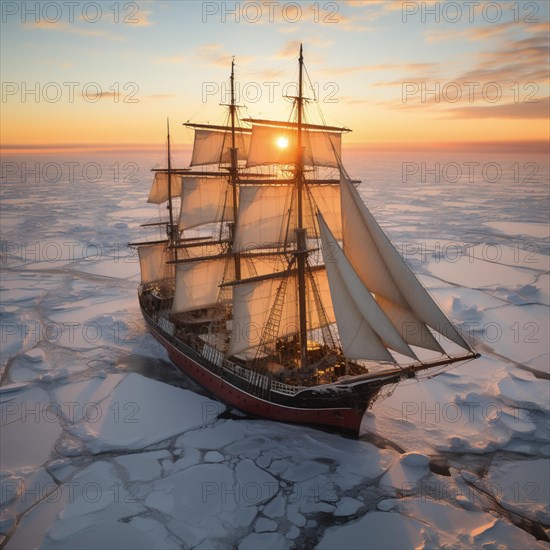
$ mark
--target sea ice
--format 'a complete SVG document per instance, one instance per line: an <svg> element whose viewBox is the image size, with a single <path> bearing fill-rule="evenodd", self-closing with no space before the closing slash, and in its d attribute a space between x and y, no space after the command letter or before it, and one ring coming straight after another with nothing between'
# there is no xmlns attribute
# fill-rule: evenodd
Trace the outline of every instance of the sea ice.
<svg viewBox="0 0 550 550"><path fill-rule="evenodd" d="M380 482L381 487L389 489L395 492L403 492L404 494L417 491L417 485L422 478L430 475L429 464L429 457L420 453L415 452L413 453L405 453L398 459L384 475Z"/></svg>
<svg viewBox="0 0 550 550"><path fill-rule="evenodd" d="M60 540L48 540L40 547L44 550L96 550L100 548L116 548L116 550L177 550L181 546L175 541L170 541L167 537L159 539L158 532L145 532L134 524L105 520L96 522L72 535Z"/></svg>
<svg viewBox="0 0 550 550"><path fill-rule="evenodd" d="M335 516L347 516L355 514L364 504L360 501L349 497L343 497L338 503L338 505L334 513Z"/></svg>
<svg viewBox="0 0 550 550"><path fill-rule="evenodd" d="M280 533L252 533L243 539L238 546L238 550L256 550L260 549L265 550L285 550L290 548L290 543Z"/></svg>
<svg viewBox="0 0 550 550"><path fill-rule="evenodd" d="M155 451L140 453L119 456L115 458L115 461L126 469L128 476L133 482L140 481L149 481L160 477L162 470L160 464L160 460L171 456L169 452L165 450Z"/></svg>
<svg viewBox="0 0 550 550"><path fill-rule="evenodd" d="M264 532L272 532L277 531L278 526L277 522L266 518L259 517L255 524L255 531L259 533Z"/></svg>
<svg viewBox="0 0 550 550"><path fill-rule="evenodd" d="M61 434L61 429L58 419L57 407L51 403L48 395L44 390L37 387L33 387L6 394L7 399L2 399L0 406L2 421L0 427L0 439L3 443L0 447L0 461L3 471L10 471L36 468L45 463L53 449L55 442Z"/></svg>
<svg viewBox="0 0 550 550"><path fill-rule="evenodd" d="M488 471L487 480L491 491L505 508L517 513L528 517L546 526L550 526L550 483L549 479L550 465L550 459L511 460L504 458L495 458Z"/></svg>
<svg viewBox="0 0 550 550"><path fill-rule="evenodd" d="M211 407L212 401L195 393L152 380L135 373L124 375L109 375L103 378L67 386L60 390L67 401L77 402L78 406L76 410L84 411L85 418L78 420L69 428L72 434L82 439L90 450L95 453L116 449L140 449L188 430L202 426L215 420L206 413Z"/></svg>
<svg viewBox="0 0 550 550"><path fill-rule="evenodd" d="M344 525L327 529L315 550L333 550L337 548L343 550L392 550L410 548L418 548L424 543L427 531L432 531L419 521L391 512L376 512L368 512L363 518Z"/></svg>

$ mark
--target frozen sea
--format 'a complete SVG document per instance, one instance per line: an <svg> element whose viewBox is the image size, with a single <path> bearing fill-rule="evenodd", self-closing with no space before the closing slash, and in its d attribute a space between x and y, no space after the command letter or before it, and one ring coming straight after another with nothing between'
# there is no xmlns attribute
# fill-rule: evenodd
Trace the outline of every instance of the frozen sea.
<svg viewBox="0 0 550 550"><path fill-rule="evenodd" d="M2 159L1 208L1 488L0 545L8 549L173 549L267 549L550 548L549 311L549 217L548 158L542 155L383 153L353 151L344 159L351 175L362 180L360 191L374 215L434 297L483 357L430 378L406 381L375 403L364 418L359 441L304 427L247 418L231 412L175 369L164 351L145 330L137 304L138 262L128 243L151 234L138 226L157 216L158 207L145 205L153 167L163 158L159 152L5 154ZM186 164L186 152L178 153L178 164Z"/></svg>

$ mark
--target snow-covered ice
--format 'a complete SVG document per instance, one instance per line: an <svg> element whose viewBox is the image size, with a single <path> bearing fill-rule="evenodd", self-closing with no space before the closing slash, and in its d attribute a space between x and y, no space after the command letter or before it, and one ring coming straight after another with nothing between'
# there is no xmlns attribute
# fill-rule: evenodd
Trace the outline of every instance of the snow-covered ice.
<svg viewBox="0 0 550 550"><path fill-rule="evenodd" d="M357 441L305 427L224 415L225 406L207 395L172 366L165 352L145 330L135 296L139 278L137 257L125 244L140 237L139 224L155 218L158 208L144 205L154 157L140 157L140 182L91 185L87 182L38 183L27 187L8 181L2 184L1 388L0 543L10 550L25 548L59 549L110 548L280 549L513 548L548 548L550 444L549 411L549 243L542 177L549 170L539 160L541 183L456 184L402 183L400 159L352 157L349 168L366 181L359 188L370 208L446 313L454 320L483 357L432 378L405 381L376 403L363 419L361 438Z"/></svg>

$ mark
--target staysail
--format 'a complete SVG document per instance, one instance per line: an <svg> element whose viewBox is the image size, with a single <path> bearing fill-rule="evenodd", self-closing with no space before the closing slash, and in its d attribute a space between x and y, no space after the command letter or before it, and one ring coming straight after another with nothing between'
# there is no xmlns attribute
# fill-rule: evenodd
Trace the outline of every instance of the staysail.
<svg viewBox="0 0 550 550"><path fill-rule="evenodd" d="M354 359L372 359L394 361L386 348L388 347L402 354L416 359L416 356L380 308L375 299L361 281L322 217L319 213L319 223L323 249L333 302L335 306L336 318L343 350L345 356Z"/></svg>
<svg viewBox="0 0 550 550"><path fill-rule="evenodd" d="M344 172L341 179L342 221L343 227L343 251L364 285L375 295L381 308L392 321L407 343L443 353L441 346L423 325L427 325L464 349L470 350L470 347L454 326L440 309L409 268L380 227L362 200L358 192Z"/></svg>

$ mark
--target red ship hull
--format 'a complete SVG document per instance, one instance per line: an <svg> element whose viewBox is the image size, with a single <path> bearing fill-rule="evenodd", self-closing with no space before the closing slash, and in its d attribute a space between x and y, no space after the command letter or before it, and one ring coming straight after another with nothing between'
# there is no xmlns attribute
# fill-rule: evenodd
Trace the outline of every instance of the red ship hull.
<svg viewBox="0 0 550 550"><path fill-rule="evenodd" d="M359 408L315 408L289 407L268 401L243 391L215 374L177 349L174 345L157 331L155 325L149 322L150 329L155 338L163 345L173 363L188 376L226 404L249 414L271 420L308 425L340 432L353 437L358 437L363 416L367 406Z"/></svg>

